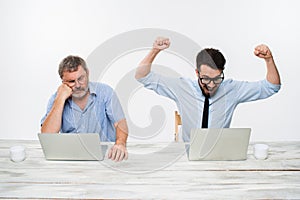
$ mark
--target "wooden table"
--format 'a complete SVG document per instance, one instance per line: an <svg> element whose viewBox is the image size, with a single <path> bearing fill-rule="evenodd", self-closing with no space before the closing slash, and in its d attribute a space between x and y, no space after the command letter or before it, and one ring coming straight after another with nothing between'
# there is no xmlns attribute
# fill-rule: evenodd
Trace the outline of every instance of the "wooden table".
<svg viewBox="0 0 300 200"><path fill-rule="evenodd" d="M251 144L249 147L247 161L188 161L183 143L172 143L140 144L128 143L129 158L126 162L116 163L106 159L102 161L45 161L42 150L38 141L0 140L0 199L13 199L22 198L27 199L56 198L92 199L190 199L300 199L300 142L279 142L267 143L270 147L269 158L265 160L256 160L253 156ZM9 147L20 144L26 146L27 159L19 163L12 162L9 157Z"/></svg>

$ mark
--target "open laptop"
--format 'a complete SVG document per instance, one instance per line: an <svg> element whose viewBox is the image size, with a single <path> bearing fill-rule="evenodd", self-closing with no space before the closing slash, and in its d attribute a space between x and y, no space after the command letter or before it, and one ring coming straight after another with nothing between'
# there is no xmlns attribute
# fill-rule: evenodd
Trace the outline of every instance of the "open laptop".
<svg viewBox="0 0 300 200"><path fill-rule="evenodd" d="M247 153L249 142L251 130L250 128L223 128L221 129L192 129L190 137L190 145L188 151L188 156L189 160L218 160L222 161L223 160L228 161L243 160L247 160Z"/></svg>
<svg viewBox="0 0 300 200"><path fill-rule="evenodd" d="M68 133L68 134L61 133L57 134L53 133L38 133L38 137L43 150L44 155L47 160L104 160L105 150L101 144L100 146L100 138L98 133L88 133L72 134Z"/></svg>

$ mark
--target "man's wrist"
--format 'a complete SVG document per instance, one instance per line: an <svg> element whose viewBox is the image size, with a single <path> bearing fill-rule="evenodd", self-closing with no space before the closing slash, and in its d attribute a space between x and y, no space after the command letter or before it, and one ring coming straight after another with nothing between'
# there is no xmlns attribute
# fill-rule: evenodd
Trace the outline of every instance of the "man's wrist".
<svg viewBox="0 0 300 200"><path fill-rule="evenodd" d="M68 98L65 98L61 96L56 96L55 101L56 103L60 104L64 104L67 99Z"/></svg>
<svg viewBox="0 0 300 200"><path fill-rule="evenodd" d="M151 52L155 55L157 55L161 50L157 48L153 47Z"/></svg>
<svg viewBox="0 0 300 200"><path fill-rule="evenodd" d="M120 140L116 140L115 144L120 145L124 145L126 148L126 142Z"/></svg>
<svg viewBox="0 0 300 200"><path fill-rule="evenodd" d="M267 63L271 63L274 62L272 54L270 57L266 58L265 59L266 64Z"/></svg>

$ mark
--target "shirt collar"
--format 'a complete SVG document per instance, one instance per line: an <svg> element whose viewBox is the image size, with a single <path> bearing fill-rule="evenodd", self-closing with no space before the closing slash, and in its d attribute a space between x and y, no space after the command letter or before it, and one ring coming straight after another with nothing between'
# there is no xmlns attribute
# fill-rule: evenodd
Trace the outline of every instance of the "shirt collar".
<svg viewBox="0 0 300 200"><path fill-rule="evenodd" d="M90 94L92 94L96 96L97 96L96 91L96 84L92 83L94 82L89 82L89 90Z"/></svg>

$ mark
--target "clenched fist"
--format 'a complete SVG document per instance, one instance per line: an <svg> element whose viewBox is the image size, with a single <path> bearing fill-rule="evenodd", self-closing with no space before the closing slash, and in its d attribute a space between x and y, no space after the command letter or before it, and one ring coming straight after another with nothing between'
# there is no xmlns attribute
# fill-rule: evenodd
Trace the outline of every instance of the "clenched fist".
<svg viewBox="0 0 300 200"><path fill-rule="evenodd" d="M259 45L255 48L254 53L257 57L262 58L266 60L270 59L271 57L272 59L272 54L269 48L267 48L269 47L263 44L262 44L260 45Z"/></svg>
<svg viewBox="0 0 300 200"><path fill-rule="evenodd" d="M153 45L153 48L160 51L166 49L170 46L170 42L168 38L160 37L158 37L155 41Z"/></svg>
<svg viewBox="0 0 300 200"><path fill-rule="evenodd" d="M70 88L67 84L63 83L59 86L59 87L57 91L57 98L59 98L63 100L65 100L69 98L72 94L72 88Z"/></svg>

